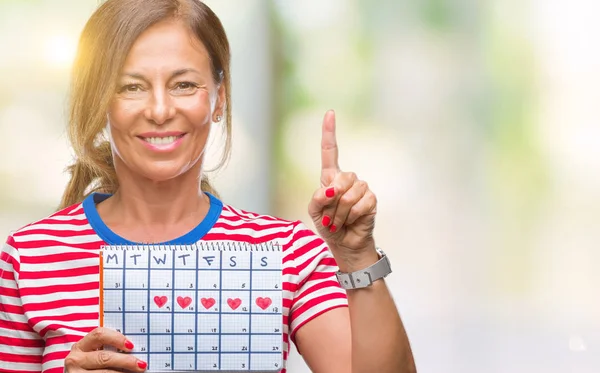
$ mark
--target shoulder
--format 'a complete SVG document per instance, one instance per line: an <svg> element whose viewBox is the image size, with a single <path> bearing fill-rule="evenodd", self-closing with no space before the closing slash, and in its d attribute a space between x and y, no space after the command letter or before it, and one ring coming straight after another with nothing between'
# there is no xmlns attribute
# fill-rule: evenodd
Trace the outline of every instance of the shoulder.
<svg viewBox="0 0 600 373"><path fill-rule="evenodd" d="M292 225L296 222L266 214L262 214L241 209L235 207L231 205L223 203L223 216L229 219L243 221L259 223L274 223L288 225Z"/></svg>
<svg viewBox="0 0 600 373"><path fill-rule="evenodd" d="M252 212L237 208L224 203L221 215L223 222L233 229L240 229L262 231L266 233L278 231L292 234L294 229L297 225L302 224L300 221L293 221L284 219L271 215Z"/></svg>
<svg viewBox="0 0 600 373"><path fill-rule="evenodd" d="M323 240L314 231L309 228L300 220L287 220L271 215L252 212L236 208L230 205L224 204L221 217L224 223L228 225L230 229L238 229L248 231L262 232L265 235L282 244L283 251L296 251L302 248L306 249L315 248L315 249L324 244Z"/></svg>
<svg viewBox="0 0 600 373"><path fill-rule="evenodd" d="M67 234L75 230L79 230L79 227L86 226L88 222L81 203L78 203L62 209L10 232L7 243L14 246L20 242L27 242L41 235L50 236L54 235L58 236Z"/></svg>
<svg viewBox="0 0 600 373"><path fill-rule="evenodd" d="M41 243L56 240L56 237L64 237L68 234L66 231L70 225L82 225L77 223L86 218L81 207L81 202L53 213L43 218L10 232L4 243L0 252L0 266L6 263L11 264L17 273L20 271L20 265L22 254L22 249L29 249L33 247L45 246ZM1 274L3 267L0 267Z"/></svg>

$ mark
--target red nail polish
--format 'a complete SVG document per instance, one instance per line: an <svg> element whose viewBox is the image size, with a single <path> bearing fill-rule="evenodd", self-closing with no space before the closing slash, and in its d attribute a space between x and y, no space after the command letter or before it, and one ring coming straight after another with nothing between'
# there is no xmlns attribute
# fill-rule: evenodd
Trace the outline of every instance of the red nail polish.
<svg viewBox="0 0 600 373"><path fill-rule="evenodd" d="M147 367L147 363L143 361L139 360L137 363L138 367L141 369L145 369Z"/></svg>
<svg viewBox="0 0 600 373"><path fill-rule="evenodd" d="M330 217L325 215L322 220L322 225L326 227L329 226L329 225L331 221Z"/></svg>
<svg viewBox="0 0 600 373"><path fill-rule="evenodd" d="M130 350L134 348L134 346L132 342L128 340L126 340L124 345L126 346L124 347Z"/></svg>
<svg viewBox="0 0 600 373"><path fill-rule="evenodd" d="M334 197L335 193L335 191L334 187L332 187L328 188L325 192L326 196L329 198L330 198Z"/></svg>
<svg viewBox="0 0 600 373"><path fill-rule="evenodd" d="M331 233L334 233L336 231L336 227L335 225L331 225L330 230Z"/></svg>

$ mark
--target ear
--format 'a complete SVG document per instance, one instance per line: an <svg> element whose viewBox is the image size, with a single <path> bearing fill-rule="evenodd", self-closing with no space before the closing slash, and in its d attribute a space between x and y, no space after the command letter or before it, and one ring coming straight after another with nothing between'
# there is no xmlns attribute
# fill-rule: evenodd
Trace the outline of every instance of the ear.
<svg viewBox="0 0 600 373"><path fill-rule="evenodd" d="M226 103L226 94L225 85L220 83L217 94L217 99L215 104L215 108L213 112L213 122L221 122L219 121L222 120L217 118L222 118L224 115L224 110Z"/></svg>

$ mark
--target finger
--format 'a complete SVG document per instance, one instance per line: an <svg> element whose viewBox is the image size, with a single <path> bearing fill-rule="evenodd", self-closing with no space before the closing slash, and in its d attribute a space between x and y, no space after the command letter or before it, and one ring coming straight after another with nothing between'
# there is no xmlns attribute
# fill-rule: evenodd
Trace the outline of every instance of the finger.
<svg viewBox="0 0 600 373"><path fill-rule="evenodd" d="M96 350L98 351L86 352L80 352L69 359L69 355L65 361L65 365L68 368L72 367L87 370L91 370L104 368L108 368L118 370L125 370L133 372L143 372L147 366L147 363L138 359L132 355L106 350Z"/></svg>
<svg viewBox="0 0 600 373"><path fill-rule="evenodd" d="M111 329L99 327L95 329L74 345L78 349L85 352L97 350L104 346L111 346L124 351L129 351L134 348L133 344L129 341L127 339L123 334Z"/></svg>
<svg viewBox="0 0 600 373"><path fill-rule="evenodd" d="M334 180L331 187L324 190L327 197L327 191L333 189L333 196L328 199L332 202L323 207L321 225L324 227L329 227L332 234L340 227L334 223L335 216L339 207L340 200L353 186L358 179L355 173L351 172L344 172L337 175Z"/></svg>
<svg viewBox="0 0 600 373"><path fill-rule="evenodd" d="M335 233L335 231L347 223L347 219L352 209L364 196L368 189L367 183L361 180L356 180L351 188L341 196L340 196L330 230L331 233Z"/></svg>
<svg viewBox="0 0 600 373"><path fill-rule="evenodd" d="M85 372L79 369L71 369L65 368L64 373L123 373L123 371L121 370L106 369L90 370L86 370Z"/></svg>
<svg viewBox="0 0 600 373"><path fill-rule="evenodd" d="M334 198L334 187L327 188L320 188L315 191L311 200L308 207L308 212L312 219L316 222L316 220L322 218L324 209L330 206L332 206L337 202Z"/></svg>
<svg viewBox="0 0 600 373"><path fill-rule="evenodd" d="M332 182L340 171L338 170L328 169L326 170L322 170L321 173L321 177L320 181L321 187L327 187L331 186Z"/></svg>
<svg viewBox="0 0 600 373"><path fill-rule="evenodd" d="M357 176L353 173L339 173L333 178L334 182L329 182L327 187L323 187L315 191L309 205L309 214L313 219L313 220L322 215L325 208L333 206L338 202L336 196L343 194L351 187L353 182L352 178Z"/></svg>
<svg viewBox="0 0 600 373"><path fill-rule="evenodd" d="M336 204L338 199L337 196L338 196L346 192L352 185L356 176L354 173L338 173L329 186L318 189L313 195L311 202L309 204L309 213L312 218L315 219L323 214L323 210Z"/></svg>
<svg viewBox="0 0 600 373"><path fill-rule="evenodd" d="M62 372L67 373L122 373L127 371L125 370L120 370L122 369L117 370L113 369L102 369L84 370L77 368L69 368L65 366L64 371Z"/></svg>
<svg viewBox="0 0 600 373"><path fill-rule="evenodd" d="M336 131L335 114L333 110L328 110L324 117L322 128L322 140L321 144L322 152L321 158L322 168L322 172L327 171L339 171L338 158L338 149L336 137Z"/></svg>
<svg viewBox="0 0 600 373"><path fill-rule="evenodd" d="M362 217L367 216L373 216L376 212L377 204L377 200L375 195L372 191L368 190L363 196L357 203L353 205L349 212L348 216L346 217L345 224L346 226L353 225L356 221Z"/></svg>

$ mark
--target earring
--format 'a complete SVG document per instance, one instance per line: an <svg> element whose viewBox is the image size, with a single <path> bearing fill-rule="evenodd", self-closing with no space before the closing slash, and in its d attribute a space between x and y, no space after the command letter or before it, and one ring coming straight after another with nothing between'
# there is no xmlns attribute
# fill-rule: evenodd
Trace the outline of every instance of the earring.
<svg viewBox="0 0 600 373"><path fill-rule="evenodd" d="M222 116L219 114L217 114L216 121L219 122L222 120Z"/></svg>

